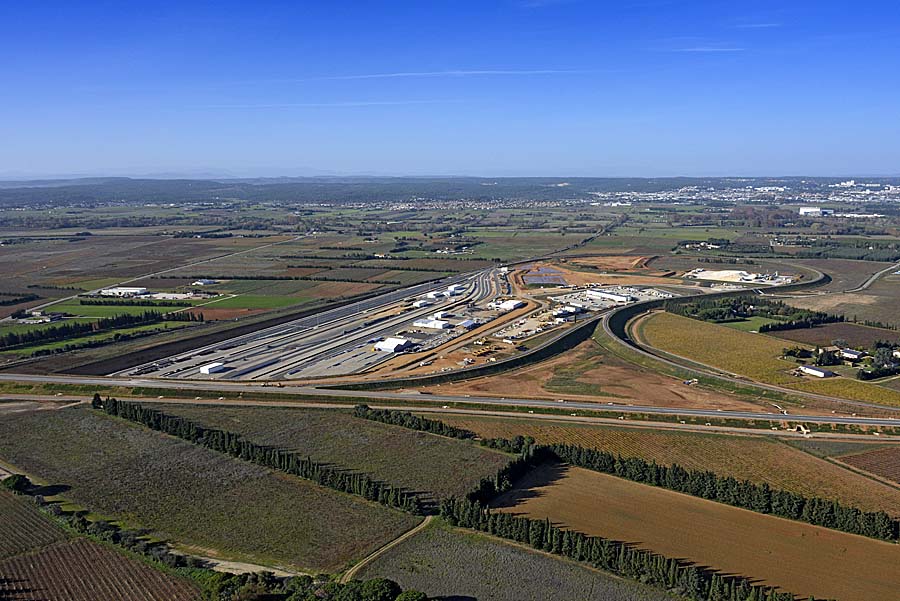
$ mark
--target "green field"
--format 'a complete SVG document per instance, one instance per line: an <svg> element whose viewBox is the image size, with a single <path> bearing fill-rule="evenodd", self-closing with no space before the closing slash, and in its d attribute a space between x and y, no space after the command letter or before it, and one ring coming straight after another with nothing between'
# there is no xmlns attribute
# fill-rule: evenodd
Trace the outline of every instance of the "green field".
<svg viewBox="0 0 900 601"><path fill-rule="evenodd" d="M392 549L361 570L357 577L364 578L385 577L397 581L404 588L412 588L441 599L509 601L528 601L592 599L607 601L670 601L674 598L663 592L617 578L564 559L530 550L489 536L452 528L438 521L421 532Z"/></svg>
<svg viewBox="0 0 900 601"><path fill-rule="evenodd" d="M67 313L79 317L90 317L97 318L128 314L129 315L139 315L149 311L156 311L163 314L188 308L188 307L154 306L122 305L82 305L75 301L66 301L49 306L46 310L52 312L56 312Z"/></svg>
<svg viewBox="0 0 900 601"><path fill-rule="evenodd" d="M64 498L92 510L101 517L119 520L131 527L147 527L158 537L210 554L245 561L317 571L335 571L360 558L417 523L415 517L249 464L96 412L83 406L69 409L10 414L0 417L0 459L46 483L65 487Z"/></svg>
<svg viewBox="0 0 900 601"><path fill-rule="evenodd" d="M59 321L37 324L20 324L16 323L10 324L0 324L0 335L8 333L20 333L43 330L64 324L73 324L88 323L96 320L96 318L72 318Z"/></svg>
<svg viewBox="0 0 900 601"><path fill-rule="evenodd" d="M3 352L14 354L31 353L59 349L72 344L81 344L95 342L112 341L118 336L156 330L172 330L184 328L189 326L189 322L161 322L128 328L122 328L92 335L70 338L43 344L30 345Z"/></svg>
<svg viewBox="0 0 900 601"><path fill-rule="evenodd" d="M471 490L481 478L493 475L510 460L509 456L470 443L353 417L348 411L277 408L207 407L172 404L162 408L167 413L180 415L206 426L237 432L253 442L291 450L320 462L329 463L371 474L376 478L414 490L432 493L438 497L461 496Z"/></svg>
<svg viewBox="0 0 900 601"><path fill-rule="evenodd" d="M737 321L733 321L721 323L720 325L745 332L758 332L760 326L779 322L779 320L757 316L754 316Z"/></svg>

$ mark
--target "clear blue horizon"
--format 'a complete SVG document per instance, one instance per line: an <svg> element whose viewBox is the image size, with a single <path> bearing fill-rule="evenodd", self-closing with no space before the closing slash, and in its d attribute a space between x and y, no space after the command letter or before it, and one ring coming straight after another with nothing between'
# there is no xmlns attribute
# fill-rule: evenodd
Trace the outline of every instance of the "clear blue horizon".
<svg viewBox="0 0 900 601"><path fill-rule="evenodd" d="M770 1L749 2L633 0L612 3L571 0L503 0L496 2L101 2L6 3L0 7L3 86L0 103L0 177L151 174L259 176L335 174L537 176L900 175L900 79L900 7L896 2Z"/></svg>

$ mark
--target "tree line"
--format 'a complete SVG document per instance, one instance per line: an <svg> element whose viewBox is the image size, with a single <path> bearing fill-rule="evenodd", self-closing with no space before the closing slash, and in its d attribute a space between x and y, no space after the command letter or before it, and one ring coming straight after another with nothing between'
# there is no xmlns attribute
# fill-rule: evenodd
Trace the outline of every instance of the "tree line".
<svg viewBox="0 0 900 601"><path fill-rule="evenodd" d="M190 301L169 300L155 300L132 298L121 299L103 298L78 298L79 305L98 306L147 306L152 307L156 306L163 307L188 307L193 305Z"/></svg>
<svg viewBox="0 0 900 601"><path fill-rule="evenodd" d="M0 293L0 306L9 306L41 299L39 295L31 293L27 294Z"/></svg>
<svg viewBox="0 0 900 601"><path fill-rule="evenodd" d="M439 420L434 420L417 416L409 412L403 412L391 410L383 410L373 409L363 403L354 407L353 415L356 417L393 425L401 426L409 429L422 431L443 436L462 439L471 439L476 437L472 431L451 426Z"/></svg>
<svg viewBox="0 0 900 601"><path fill-rule="evenodd" d="M424 504L417 494L383 482L363 473L346 471L303 457L296 453L254 443L233 432L205 427L183 417L166 414L158 410L144 407L137 403L122 401L112 398L101 399L96 393L91 403L93 407L110 415L120 417L212 450L240 459L302 478L332 489L360 496L373 501L417 515L422 515L425 511Z"/></svg>
<svg viewBox="0 0 900 601"><path fill-rule="evenodd" d="M150 324L163 321L164 317L162 313L154 311L147 311L136 315L126 314L112 316L89 322L65 322L55 326L18 332L13 331L0 336L0 348L6 348L51 342L101 332L112 329ZM200 319L195 318L187 320L202 320L202 315Z"/></svg>
<svg viewBox="0 0 900 601"><path fill-rule="evenodd" d="M102 347L108 345L151 336L164 332L165 328L160 327L146 330L127 332L116 332L110 337L95 339L86 339L76 340L57 347L44 348L36 350L31 353L32 357L46 356L55 354L59 354L77 350Z"/></svg>

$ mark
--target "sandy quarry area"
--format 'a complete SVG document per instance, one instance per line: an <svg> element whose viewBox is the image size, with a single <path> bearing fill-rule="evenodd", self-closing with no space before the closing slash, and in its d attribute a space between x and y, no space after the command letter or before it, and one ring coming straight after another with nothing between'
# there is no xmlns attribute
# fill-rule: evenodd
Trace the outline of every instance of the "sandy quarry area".
<svg viewBox="0 0 900 601"><path fill-rule="evenodd" d="M454 383L448 383L432 389L448 394L467 394L478 396L554 399L562 397L573 400L624 403L652 406L736 410L760 410L760 405L684 383L676 379L631 365L601 352L595 342L588 340L572 350L546 361L501 374Z"/></svg>
<svg viewBox="0 0 900 601"><path fill-rule="evenodd" d="M638 268L626 272L619 268L606 269L598 266L598 271L580 271L572 267L576 265L581 265L589 269L595 266L586 262L595 258L570 260L566 264L559 262L541 262L527 265L512 272L510 279L513 287L520 293L533 293L535 289L527 285L542 284L549 288L563 282L569 285L580 286L595 284L615 286L645 285L649 286L683 284L680 280L661 275L669 272ZM612 257L618 259L636 259L633 257ZM545 284L541 282L540 278L548 280ZM612 264L618 264L622 261L616 261ZM605 260L611 257L602 257ZM640 256L638 259L647 259ZM646 276L641 272L646 271Z"/></svg>

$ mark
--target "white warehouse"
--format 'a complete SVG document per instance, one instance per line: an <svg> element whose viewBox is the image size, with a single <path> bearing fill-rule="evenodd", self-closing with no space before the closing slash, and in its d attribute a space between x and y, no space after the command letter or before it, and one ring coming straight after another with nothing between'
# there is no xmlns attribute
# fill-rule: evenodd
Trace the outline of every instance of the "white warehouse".
<svg viewBox="0 0 900 601"><path fill-rule="evenodd" d="M584 292L587 296L603 300L611 301L617 303L625 304L632 301L633 297L628 295L613 293L600 290L588 290Z"/></svg>
<svg viewBox="0 0 900 601"><path fill-rule="evenodd" d="M511 311L525 306L526 304L523 300L512 299L503 302L498 305L497 304L497 308L503 311Z"/></svg>
<svg viewBox="0 0 900 601"><path fill-rule="evenodd" d="M408 339L400 338L388 338L375 344L374 350L385 352L400 352L408 349L412 347L412 343Z"/></svg>
<svg viewBox="0 0 900 601"><path fill-rule="evenodd" d="M99 295L104 296L129 297L143 295L148 293L148 289L144 287L112 287L110 288L99 290Z"/></svg>
<svg viewBox="0 0 900 601"><path fill-rule="evenodd" d="M201 374L206 375L219 372L224 371L225 367L225 364L221 362L214 362L200 367L199 370Z"/></svg>
<svg viewBox="0 0 900 601"><path fill-rule="evenodd" d="M800 372L812 376L821 378L825 378L832 377L836 375L835 373L829 370L819 367L811 365L801 365L799 368Z"/></svg>
<svg viewBox="0 0 900 601"><path fill-rule="evenodd" d="M413 322L414 327L430 329L449 329L452 325L447 321L436 319L421 319Z"/></svg>

